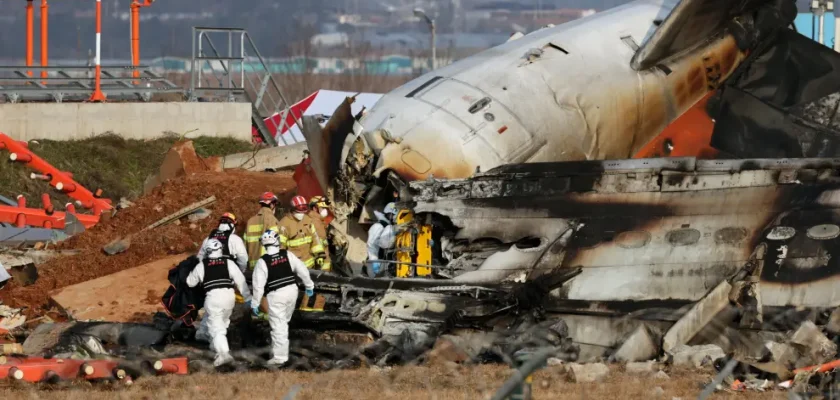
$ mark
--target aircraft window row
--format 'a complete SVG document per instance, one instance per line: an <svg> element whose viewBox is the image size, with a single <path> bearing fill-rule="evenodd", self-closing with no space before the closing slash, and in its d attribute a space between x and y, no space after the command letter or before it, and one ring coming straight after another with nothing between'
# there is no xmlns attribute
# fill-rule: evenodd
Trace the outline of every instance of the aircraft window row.
<svg viewBox="0 0 840 400"><path fill-rule="evenodd" d="M626 231L615 236L613 242L620 247L627 249L635 249L645 247L652 239L651 234L645 231ZM690 246L698 243L703 234L698 230L691 228L682 228L666 232L665 240L673 246ZM715 231L713 237L716 244L721 245L735 245L744 241L748 236L748 230L740 227L727 227ZM829 240L840 237L840 226L833 224L823 224L813 226L806 231L807 237L814 240ZM772 228L766 236L767 239L777 241L787 240L796 236L796 229L788 226L777 226Z"/></svg>
<svg viewBox="0 0 840 400"><path fill-rule="evenodd" d="M644 247L651 241L652 237L650 233L645 231L626 231L615 236L614 243L620 247L627 249L635 249ZM702 234L699 230L691 228L682 228L667 232L665 238L668 243L674 246L690 246L698 243L702 236ZM748 235L747 229L740 227L726 227L715 231L714 236L715 244L722 245L737 245L746 239Z"/></svg>
<svg viewBox="0 0 840 400"><path fill-rule="evenodd" d="M833 224L821 224L810 227L806 232L807 237L814 240L829 240L837 238L840 234L840 226ZM794 237L796 234L796 228L785 226L777 226L772 228L770 232L766 236L767 239L776 241L787 240Z"/></svg>

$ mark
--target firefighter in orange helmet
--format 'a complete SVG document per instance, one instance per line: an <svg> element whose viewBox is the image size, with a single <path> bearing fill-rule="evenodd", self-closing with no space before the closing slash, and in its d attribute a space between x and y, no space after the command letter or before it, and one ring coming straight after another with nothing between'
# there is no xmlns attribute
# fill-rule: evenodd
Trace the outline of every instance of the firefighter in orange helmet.
<svg viewBox="0 0 840 400"><path fill-rule="evenodd" d="M248 257L248 272L245 274L249 281L256 263L265 253L265 249L260 243L260 239L263 233L267 230L272 230L279 232L278 221L274 214L278 199L272 192L265 192L259 197L260 210L252 217L247 222L246 231L243 238L247 249Z"/></svg>

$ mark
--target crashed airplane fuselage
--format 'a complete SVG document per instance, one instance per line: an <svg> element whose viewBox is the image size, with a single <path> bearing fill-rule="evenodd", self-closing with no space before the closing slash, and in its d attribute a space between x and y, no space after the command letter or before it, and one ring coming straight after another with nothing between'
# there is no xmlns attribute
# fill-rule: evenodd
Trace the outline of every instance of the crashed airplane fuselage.
<svg viewBox="0 0 840 400"><path fill-rule="evenodd" d="M384 206L393 192L401 192L401 199L408 200L407 182L429 178L460 179L506 164L631 158L683 113L723 84L741 65L750 50L767 42L777 30L785 28L796 14L793 1L642 0L559 26L545 28L424 75L385 95L368 113L355 120L345 102L321 131L317 123L303 122L313 169L321 188L336 204L336 229L346 236L346 260L357 268L366 257L364 230L357 225L371 223L372 210Z"/></svg>
<svg viewBox="0 0 840 400"><path fill-rule="evenodd" d="M839 306L837 253L840 243L840 161L835 158L765 158L751 157L832 157L838 150L834 122L840 91L840 56L787 29L796 14L794 2L786 0L685 0L680 2L638 1L579 21L534 32L419 78L384 96L367 115L351 116L348 100L338 109L324 129L304 119L312 172L337 208L331 228L337 261L355 272L366 259L364 227L374 210L393 200L412 218L398 219L398 236L390 278L367 279L318 276L320 293L332 293L332 310L384 337L422 331L427 338L453 326L488 330L516 326L526 314L546 312L562 319L579 349L571 359L648 359L683 344L716 343L729 352L740 343L766 341L742 338L791 328L791 310L815 311ZM694 158L628 159L661 152L639 151L664 141L667 130L693 129L701 124L710 136L682 143L707 143L729 160L699 160ZM681 123L688 114L701 118L703 124Z"/></svg>
<svg viewBox="0 0 840 400"><path fill-rule="evenodd" d="M516 163L631 158L670 123L720 85L736 70L749 50L791 22L796 13L793 1L641 0L562 25L542 29L424 75L386 94L356 125L335 114L324 135L307 134L315 169L324 190L338 185L336 196L349 195L348 205L363 195L350 184L362 173L378 178L392 175L405 182L433 176L440 178L465 178L500 165Z"/></svg>

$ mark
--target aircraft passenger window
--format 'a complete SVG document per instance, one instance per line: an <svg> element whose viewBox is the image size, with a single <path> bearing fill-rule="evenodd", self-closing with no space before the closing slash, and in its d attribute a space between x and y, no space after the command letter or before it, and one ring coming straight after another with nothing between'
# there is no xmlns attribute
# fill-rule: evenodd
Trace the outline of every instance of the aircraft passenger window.
<svg viewBox="0 0 840 400"><path fill-rule="evenodd" d="M675 246L687 246L695 244L700 240L701 234L698 230L689 228L687 229L680 229L668 232L666 235L666 240L671 244Z"/></svg>
<svg viewBox="0 0 840 400"><path fill-rule="evenodd" d="M741 242L747 237L748 233L746 229L738 227L726 227L719 230L714 233L714 239L716 244L729 244L736 245Z"/></svg>
<svg viewBox="0 0 840 400"><path fill-rule="evenodd" d="M840 236L840 229L837 225L831 224L823 224L814 226L808 229L807 234L808 237L815 240L828 240L833 239Z"/></svg>
<svg viewBox="0 0 840 400"><path fill-rule="evenodd" d="M646 246L651 241L651 234L645 231L629 231L619 234L613 241L620 247L627 249L634 249Z"/></svg>
<svg viewBox="0 0 840 400"><path fill-rule="evenodd" d="M776 226L766 235L767 239L772 240L786 240L792 238L797 233L793 227L781 226Z"/></svg>
<svg viewBox="0 0 840 400"><path fill-rule="evenodd" d="M404 97L408 98L412 98L417 94L431 85L441 79L444 79L440 76L436 76L424 83L415 89L413 90Z"/></svg>

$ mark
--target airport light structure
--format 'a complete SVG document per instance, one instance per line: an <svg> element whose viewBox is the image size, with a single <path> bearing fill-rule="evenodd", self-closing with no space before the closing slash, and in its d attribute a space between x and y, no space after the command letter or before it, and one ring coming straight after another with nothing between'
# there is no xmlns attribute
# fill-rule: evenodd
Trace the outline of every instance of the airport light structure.
<svg viewBox="0 0 840 400"><path fill-rule="evenodd" d="M96 10L95 14L96 22L96 34L95 61L95 84L94 91L89 100L92 102L100 102L105 101L105 96L101 89L101 0L96 0Z"/></svg>
<svg viewBox="0 0 840 400"><path fill-rule="evenodd" d="M41 13L41 22L40 26L41 30L41 66L44 67L48 66L48 8L49 8L47 0L42 0L40 5ZM48 74L47 70L41 70L41 78L47 78Z"/></svg>
<svg viewBox="0 0 840 400"><path fill-rule="evenodd" d="M134 78L139 78L140 73L137 68L140 63L140 14L139 12L141 8L151 6L155 0L133 0L130 6L131 14L131 49L133 72L132 74ZM139 84L135 80L134 85Z"/></svg>
<svg viewBox="0 0 840 400"><path fill-rule="evenodd" d="M140 32L139 28L140 22L139 12L140 8L151 6L155 0L132 0L130 7L131 13L131 53L133 71L132 75L135 79L140 77L139 65L140 61ZM92 101L104 101L105 97L101 90L101 4L101 0L96 0L96 44L95 67L95 87L94 92L90 99ZM26 52L25 61L27 67L32 67L34 59L34 0L26 0L26 30L25 34L26 42ZM40 26L41 60L41 67L48 67L48 13L49 7L48 0L41 0L40 6L41 14ZM45 69L41 69L41 78L47 78L49 72ZM28 70L26 75L33 76L32 70ZM48 84L44 80L43 85Z"/></svg>
<svg viewBox="0 0 840 400"><path fill-rule="evenodd" d="M33 32L34 26L34 9L33 0L27 0L26 9L26 66L31 67L33 63L33 42L34 36ZM32 75L32 70L28 70L27 75L31 77Z"/></svg>
<svg viewBox="0 0 840 400"><path fill-rule="evenodd" d="M34 37L34 0L27 0L26 7L26 65L30 67L33 66L33 59L34 53L33 49ZM41 0L40 10L41 14L40 26L41 34L41 66L48 66L48 4L47 0ZM41 70L41 78L47 78L47 70ZM32 76L32 71L30 70L27 75Z"/></svg>
<svg viewBox="0 0 840 400"><path fill-rule="evenodd" d="M414 15L417 17L425 20L430 29L431 37L431 59L430 66L431 70L436 70L436 29L435 20L431 18L427 15L423 9L419 8L414 8Z"/></svg>

